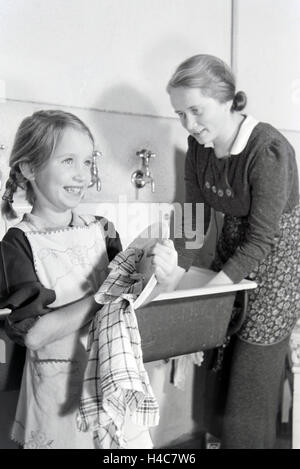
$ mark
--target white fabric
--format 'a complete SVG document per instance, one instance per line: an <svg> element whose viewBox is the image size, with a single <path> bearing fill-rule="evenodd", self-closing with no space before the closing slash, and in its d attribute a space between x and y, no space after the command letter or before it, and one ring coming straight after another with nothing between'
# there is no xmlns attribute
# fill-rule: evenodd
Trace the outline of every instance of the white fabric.
<svg viewBox="0 0 300 469"><path fill-rule="evenodd" d="M144 431L144 443L148 434L148 444L147 448L151 447L151 442L148 427L157 425L159 420L158 405L152 391L147 373L143 364L140 335L133 305L134 301L143 288L143 280L142 275L136 273L138 263L143 256L143 250L134 248L128 248L123 252L119 253L109 265L110 274L95 295L95 300L103 306L96 314L90 327L88 345L89 357L84 376L81 400L78 417L78 426L83 431L93 429L97 434L98 443L100 448L109 449L127 448L128 438L124 431L124 424L126 417L139 427L137 433ZM134 445L134 433L130 443Z"/></svg>
<svg viewBox="0 0 300 469"><path fill-rule="evenodd" d="M250 136L255 126L260 122L250 115L247 115L240 128L239 132L237 136L230 152L231 155L236 155L242 152L245 148L248 142ZM203 145L206 147L210 147L214 148L214 146L213 142Z"/></svg>
<svg viewBox="0 0 300 469"><path fill-rule="evenodd" d="M175 368L174 372L173 381L174 386L183 391L185 388L186 379L189 372L190 372L194 365L201 366L204 358L204 353L202 351L191 354L184 355L174 359L175 361Z"/></svg>
<svg viewBox="0 0 300 469"><path fill-rule="evenodd" d="M76 413L79 402L83 373L86 365L87 355L85 346L87 339L87 328L83 328L34 352L28 349L16 416L11 437L27 448L47 448L51 449L72 448L94 448L93 434L79 432L76 426ZM98 223L92 223L87 226L39 231L40 225L32 229L36 218L30 218L30 222L23 221L18 227L25 232L32 249L37 276L45 287L54 289L57 295L55 305L60 306L83 297L99 288L108 264L105 241ZM93 260L92 247L98 245Z"/></svg>
<svg viewBox="0 0 300 469"><path fill-rule="evenodd" d="M105 240L100 223L95 222L90 224L88 227L82 226L46 231L27 231L26 236L31 246L33 257L35 270L40 281L44 287L54 290L56 294L56 301L49 306L55 308L75 301L95 292L103 282L108 274L107 266L109 261L107 256Z"/></svg>

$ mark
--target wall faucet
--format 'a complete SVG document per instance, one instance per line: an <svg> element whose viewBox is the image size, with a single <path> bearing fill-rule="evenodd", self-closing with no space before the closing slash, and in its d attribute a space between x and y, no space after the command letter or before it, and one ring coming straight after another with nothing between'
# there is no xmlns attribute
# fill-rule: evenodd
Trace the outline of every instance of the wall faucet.
<svg viewBox="0 0 300 469"><path fill-rule="evenodd" d="M94 150L92 156L91 176L91 182L88 187L91 187L95 185L96 183L96 187L97 191L101 191L101 182L100 178L99 173L97 162L97 157L103 156L101 155L103 154L99 151Z"/></svg>
<svg viewBox="0 0 300 469"><path fill-rule="evenodd" d="M146 184L150 183L151 187L151 190L154 194L155 190L155 185L154 180L151 174L149 165L150 163L150 159L156 157L156 154L147 149L143 149L136 152L136 156L140 157L142 160L142 165L141 169L134 171L131 176L131 181L134 186L139 189L143 188Z"/></svg>

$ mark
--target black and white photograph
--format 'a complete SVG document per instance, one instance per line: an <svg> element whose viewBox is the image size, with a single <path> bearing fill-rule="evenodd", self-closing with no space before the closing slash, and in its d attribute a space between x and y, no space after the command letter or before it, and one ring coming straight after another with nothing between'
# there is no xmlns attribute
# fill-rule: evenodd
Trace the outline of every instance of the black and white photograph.
<svg viewBox="0 0 300 469"><path fill-rule="evenodd" d="M0 0L0 449L100 449L98 460L106 464L199 464L206 449L300 449L300 20L300 0Z"/></svg>

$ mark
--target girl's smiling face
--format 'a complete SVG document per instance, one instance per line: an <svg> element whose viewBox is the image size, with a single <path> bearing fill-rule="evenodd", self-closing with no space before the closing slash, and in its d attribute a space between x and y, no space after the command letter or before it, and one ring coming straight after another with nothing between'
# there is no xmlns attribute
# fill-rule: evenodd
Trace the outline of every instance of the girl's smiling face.
<svg viewBox="0 0 300 469"><path fill-rule="evenodd" d="M221 103L215 99L204 95L199 88L179 87L173 88L171 87L169 92L171 103L176 113L179 117L184 128L202 145L217 141L222 135L224 131L224 123L228 118L232 102L228 101L224 103Z"/></svg>
<svg viewBox="0 0 300 469"><path fill-rule="evenodd" d="M88 186L91 181L91 172L93 148L93 144L86 133L73 127L68 127L63 132L47 164L39 171L35 173L34 178L31 182L35 195L35 207L46 208L58 212L63 212L74 208L78 205L85 194Z"/></svg>

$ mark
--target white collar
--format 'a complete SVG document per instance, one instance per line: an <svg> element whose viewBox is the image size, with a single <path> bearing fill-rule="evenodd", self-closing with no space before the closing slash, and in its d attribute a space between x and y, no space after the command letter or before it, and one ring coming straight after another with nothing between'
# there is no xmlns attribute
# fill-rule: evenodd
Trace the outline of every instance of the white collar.
<svg viewBox="0 0 300 469"><path fill-rule="evenodd" d="M253 117L249 115L247 115L241 126L237 137L232 148L230 153L231 155L235 155L240 153L243 151L247 144L250 136L252 132L255 127L259 122ZM206 147L210 147L214 148L214 146L213 141L209 143L204 145Z"/></svg>

